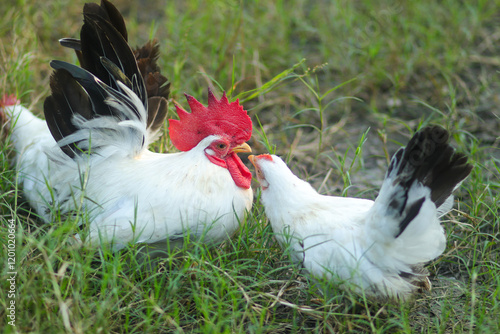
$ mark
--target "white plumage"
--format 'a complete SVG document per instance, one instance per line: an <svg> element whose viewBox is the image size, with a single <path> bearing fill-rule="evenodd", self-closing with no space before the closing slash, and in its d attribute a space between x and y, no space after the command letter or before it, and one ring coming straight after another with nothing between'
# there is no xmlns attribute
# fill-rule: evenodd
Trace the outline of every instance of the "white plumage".
<svg viewBox="0 0 500 334"><path fill-rule="evenodd" d="M194 112L188 113L177 106L181 121L170 121L172 142L184 152L165 154L153 153L147 147L153 140L166 115L168 91L161 87L157 90L163 93L152 96L146 88L142 76L160 77L159 73L139 71L140 63L126 42L126 30L118 22L122 15L106 0L103 5L87 4L84 9L85 24L81 36L82 40L63 40L61 44L75 48L83 68L59 61L50 63L55 70L51 78L52 95L47 98L44 107L47 122L42 120L20 105L5 106L16 154L16 166L19 181L30 204L42 219L51 224L57 217L74 217L84 224L88 224L88 241L92 244L111 243L114 250L118 250L130 243L149 243L163 248L168 243L177 243L187 235L211 244L219 243L232 235L252 205L251 174L235 154L251 150L244 142L250 138L252 127L250 119L238 102L229 103L225 95L218 101L210 91L208 108L188 95L188 102ZM223 123L220 127L210 126L211 122ZM231 113L232 120L225 119L227 113ZM167 79L162 76L159 86Z"/></svg>
<svg viewBox="0 0 500 334"><path fill-rule="evenodd" d="M44 121L33 116L31 112L22 106L7 107L7 114L19 119L12 131L12 140L18 153L16 167L19 173L19 181L30 204L46 222L53 222L57 215L78 215L82 221L90 222L89 241L100 244L102 236L108 242L114 239L114 249L118 250L129 243L137 242L154 243L165 241L168 236L171 242L181 239L190 231L192 239L205 234L204 241L217 243L223 241L235 232L246 211L252 207L252 190L236 186L228 170L211 163L205 155L205 149L220 137L210 135L190 151L170 154L157 154L144 149L140 155L128 156L122 146L124 142L116 141L117 146L104 146L105 155L84 155L71 159L62 152L51 135Z"/></svg>
<svg viewBox="0 0 500 334"><path fill-rule="evenodd" d="M320 195L306 182L296 177L279 157L272 155L250 156L262 188L261 200L278 242L286 249L290 249L293 260L302 264L309 273L318 278L334 279L342 286L352 288L357 292L371 296L404 299L411 295L418 287L430 288L426 271L422 265L443 253L446 243L445 234L438 218L450 209L453 199L451 192L469 173L471 169L464 156L457 153L446 143L448 136L446 131L438 127L429 127L418 133L410 142L406 149L401 149L393 158L379 194L375 201L363 199L338 197Z"/></svg>

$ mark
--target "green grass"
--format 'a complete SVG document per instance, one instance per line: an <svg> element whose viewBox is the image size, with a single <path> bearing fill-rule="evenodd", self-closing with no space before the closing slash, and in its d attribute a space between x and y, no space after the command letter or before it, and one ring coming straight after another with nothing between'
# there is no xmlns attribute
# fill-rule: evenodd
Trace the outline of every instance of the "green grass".
<svg viewBox="0 0 500 334"><path fill-rule="evenodd" d="M434 289L408 303L379 303L342 291L330 284L328 294L321 293L326 288L302 275L275 243L256 190L256 202L240 232L233 239L214 249L196 245L167 259L155 270L138 270L133 261L137 246L115 255L106 250L73 249L67 241L74 232L74 221L43 226L25 202L9 162L13 152L8 140L1 140L0 191L0 264L7 258L8 219L16 219L17 261L16 327L7 326L7 266L1 267L0 328L7 332L57 333L62 332L91 333L123 332L132 333L291 333L375 332L500 333L500 159L499 140L500 128L499 93L500 46L499 1L378 1L178 1L118 2L114 3L124 13L133 47L155 35L161 42L161 67L172 83L172 99L184 104L183 91L206 102L207 86L225 89L232 98L240 97L254 122L255 132L250 144L257 154L272 150L285 157L293 171L326 194L375 198L391 153L406 142L417 126L430 123L443 125L453 133L453 145L468 155L476 168L456 193L455 209L443 221L449 240L445 253L429 265ZM0 94L16 92L26 106L41 114L44 97L48 96L49 62L53 58L76 62L76 57L56 43L60 37L78 37L83 1L4 1L0 3ZM161 152L172 148L165 136L154 147Z"/></svg>

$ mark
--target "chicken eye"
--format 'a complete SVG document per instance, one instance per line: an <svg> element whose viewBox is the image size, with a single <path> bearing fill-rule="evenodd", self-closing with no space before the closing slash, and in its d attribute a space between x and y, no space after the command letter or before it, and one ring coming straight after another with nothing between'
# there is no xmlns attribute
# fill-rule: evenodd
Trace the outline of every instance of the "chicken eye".
<svg viewBox="0 0 500 334"><path fill-rule="evenodd" d="M226 144L222 143L218 143L220 144L217 144L217 148L221 150L224 150L226 148Z"/></svg>

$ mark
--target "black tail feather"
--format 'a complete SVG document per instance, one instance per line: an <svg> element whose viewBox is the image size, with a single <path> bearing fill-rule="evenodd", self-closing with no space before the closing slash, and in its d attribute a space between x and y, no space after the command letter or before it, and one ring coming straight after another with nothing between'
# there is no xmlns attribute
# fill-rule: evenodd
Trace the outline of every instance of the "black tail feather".
<svg viewBox="0 0 500 334"><path fill-rule="evenodd" d="M466 178L472 169L472 165L467 162L467 157L461 153L457 153L448 143L450 134L440 126L430 126L422 129L413 136L406 147L397 151L392 158L386 177L393 179L393 184L398 184L403 188L403 193L396 193L389 204L389 208L398 210L402 218L399 231L395 237L399 236L418 213L424 201L417 198L413 203L407 203L409 189L415 182L419 182L431 190L431 199L439 208L451 195L456 186Z"/></svg>
<svg viewBox="0 0 500 334"><path fill-rule="evenodd" d="M59 69L54 72L50 79L50 84L52 92L51 96L47 97L44 103L44 109L46 121L50 131L55 140L58 141L78 130L71 121L72 117L77 114L89 119L93 117L90 99L86 91L82 88L68 71L64 69ZM78 151L76 144L66 145L61 147L64 153L73 158Z"/></svg>
<svg viewBox="0 0 500 334"><path fill-rule="evenodd" d="M113 110L105 101L109 94L104 86L109 86L116 90L122 91L116 82L121 81L135 92L147 107L147 99L144 82L137 66L134 55L126 40L126 31L123 19L119 13L108 1L102 0L102 7L96 4L85 4L84 9L84 24L81 30L81 40L69 39L63 39L60 44L75 49L80 60L80 67L61 61L52 61L51 65L55 70L51 80L52 95L48 97L44 107L44 112L52 134L57 141L75 132L77 128L73 125L73 117L78 114L88 119L98 116L115 116ZM74 101L84 96L90 101L78 109ZM74 157L76 152L73 147L63 146L63 150L69 157Z"/></svg>
<svg viewBox="0 0 500 334"><path fill-rule="evenodd" d="M84 13L93 13L100 16L111 23L116 30L121 34L126 41L128 41L128 35L125 23L123 17L119 11L112 3L107 0L101 0L101 5L99 6L93 3L88 3L84 5Z"/></svg>
<svg viewBox="0 0 500 334"><path fill-rule="evenodd" d="M95 17L99 17L103 21L109 22L123 38L127 43L128 39L128 35L125 23L123 17L116 7L112 3L107 0L101 0L101 5L94 3L88 3L84 5L83 13ZM85 61L82 54L82 45L80 40L72 38L64 38L59 41L62 46L70 48L74 50L82 67L88 70L91 70L85 66ZM91 73L97 75L97 74L91 71Z"/></svg>
<svg viewBox="0 0 500 334"><path fill-rule="evenodd" d="M161 71L157 63L159 56L159 42L155 39L149 41L144 45L133 50L133 53L136 59L137 65L145 83L148 97L160 96L168 99L170 92L170 84L165 76L161 74ZM114 28L123 38L127 42L128 36L124 20L122 16L115 6L106 0L102 0L100 6L94 3L87 3L84 7L84 16L88 24L92 26L92 21L105 22L109 23L108 29ZM75 50L82 67L88 70L109 85L110 83L106 81L104 76L99 75L104 73L94 72L96 68L90 64L95 64L95 59L90 61L86 56L84 60L82 53L82 41L72 38L64 38L59 41L62 46ZM103 53L103 55L114 62L113 58ZM125 73L124 69L120 69Z"/></svg>
<svg viewBox="0 0 500 334"><path fill-rule="evenodd" d="M401 149L393 156L387 175L390 175L396 167L397 181L407 189L416 179L420 182L431 189L431 198L437 208L444 203L458 184L466 178L472 169L472 165L467 162L467 158L463 153L458 153L448 144L449 134L446 130L439 126L430 126L421 130L414 135L406 147Z"/></svg>
<svg viewBox="0 0 500 334"><path fill-rule="evenodd" d="M143 46L132 51L127 42L128 35L124 20L118 9L107 0L102 0L100 5L93 3L84 4L84 22L80 35L81 40L70 38L64 38L59 41L62 46L73 49L76 53L83 71L78 71L66 65L53 63L54 68L65 68L74 75L76 80L83 85L85 89L90 89L89 95L95 96L96 92L106 95L95 82L94 77L86 75L88 71L107 85L119 91L118 81L123 83L137 94L147 108L148 112L148 129L150 133L156 132L164 122L167 116L168 104L167 100L170 93L170 84L167 78L161 74L157 62L159 55L159 45L156 40L150 41ZM99 104L93 109L97 114L106 115L112 115L111 110L102 104L104 100L95 102ZM72 129L71 123L65 126L61 125L58 127ZM52 107L55 101L47 102L47 108ZM66 117L61 117L60 122L71 121ZM60 109L54 116L62 112ZM159 97L165 101L158 101Z"/></svg>
<svg viewBox="0 0 500 334"><path fill-rule="evenodd" d="M56 71L53 73L57 73L57 70L64 70L71 74L71 77L81 85L88 95L92 103L92 110L87 112L94 117L97 115L110 116L114 115L113 111L105 101L105 99L108 95L96 82L96 77L84 69L72 64L66 62L54 60L50 64ZM57 81L51 84L51 91L53 86L59 84L63 85L66 83ZM73 113L71 109L67 109L67 113L73 116ZM67 119L67 116L59 120L63 121ZM70 93L70 90L66 90L67 93ZM74 85L69 85L69 87L74 87ZM77 90L74 94L79 94ZM47 112L44 107L44 112ZM63 100L67 98L64 96ZM80 108L79 110L83 112Z"/></svg>
<svg viewBox="0 0 500 334"><path fill-rule="evenodd" d="M101 58L104 57L114 63L131 81L135 76L139 82L136 93L146 106L147 100L145 86L137 65L135 57L130 47L127 42L119 32L112 26L110 22L103 20L101 16L84 13L84 24L81 30L82 58L82 67L90 72L114 89L118 89L107 69L102 65Z"/></svg>

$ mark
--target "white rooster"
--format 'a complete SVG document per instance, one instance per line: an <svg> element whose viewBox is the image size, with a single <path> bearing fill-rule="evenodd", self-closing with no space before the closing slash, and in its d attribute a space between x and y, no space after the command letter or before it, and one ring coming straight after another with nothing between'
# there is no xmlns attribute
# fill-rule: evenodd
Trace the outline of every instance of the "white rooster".
<svg viewBox="0 0 500 334"><path fill-rule="evenodd" d="M82 67L59 61L52 61L51 65L55 70L50 79L51 94L44 103L45 121L34 116L31 112L14 101L4 98L3 104L12 132L11 138L14 144L19 181L30 204L44 221L51 222L57 217L75 217L88 224L87 234L76 235L77 240L86 239L92 244L110 243L115 251L131 243L146 243L160 249L183 240L186 235L213 244L223 241L234 233L252 205L251 173L236 154L240 152L250 152L250 148L245 142L251 138L252 122L238 101L230 103L225 95L219 100L209 91L207 108L186 94L191 114L176 105L180 120L170 120L169 130L172 143L183 152L166 154L150 152L148 147L166 117L168 88L163 85L167 80L156 71L155 58L142 61L144 50L138 50L135 55L127 44L125 27L122 16L107 0L100 4L86 4L84 8L84 24L81 30L81 40L65 39L60 43L76 50ZM157 46L150 43L149 47L157 54Z"/></svg>
<svg viewBox="0 0 500 334"><path fill-rule="evenodd" d="M343 287L350 287L359 293L382 298L405 299L420 287L431 289L423 264L439 256L445 250L446 240L439 218L451 209L453 202L452 192L470 172L472 167L463 154L456 153L448 143L449 133L441 127L425 127L413 136L406 148L402 148L393 156L380 192L375 201L363 199L319 195L309 184L295 176L281 159L274 155L250 156L262 189L261 199L275 235L282 247L290 249L293 260L302 264L309 273L318 278L334 279Z"/></svg>

